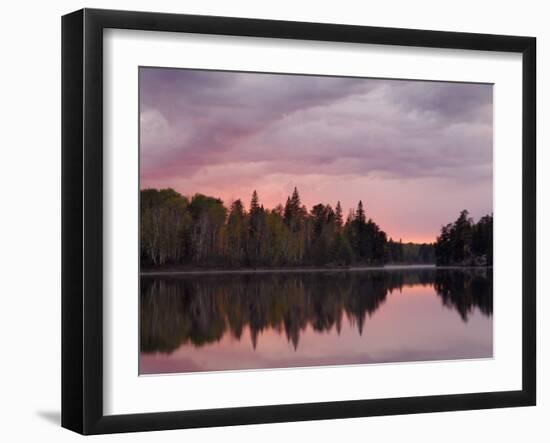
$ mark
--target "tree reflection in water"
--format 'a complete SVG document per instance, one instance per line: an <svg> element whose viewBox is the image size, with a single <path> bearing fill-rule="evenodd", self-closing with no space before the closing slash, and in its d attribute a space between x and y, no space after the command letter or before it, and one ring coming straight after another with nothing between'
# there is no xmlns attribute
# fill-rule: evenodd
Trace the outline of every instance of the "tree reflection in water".
<svg viewBox="0 0 550 443"><path fill-rule="evenodd" d="M485 316L492 316L492 273L490 269L425 269L421 270L391 270L348 272L316 272L213 274L169 276L142 276L140 310L141 351L147 353L154 352L171 353L185 343L198 347L221 340L226 333L239 340L247 326L250 331L253 346L256 347L258 335L265 329L272 329L285 336L297 349L301 333L308 325L317 332L340 331L344 317L362 333L366 318L373 315L384 303L388 294L409 287L421 286L432 287L445 306L456 311L465 323L476 307Z"/></svg>

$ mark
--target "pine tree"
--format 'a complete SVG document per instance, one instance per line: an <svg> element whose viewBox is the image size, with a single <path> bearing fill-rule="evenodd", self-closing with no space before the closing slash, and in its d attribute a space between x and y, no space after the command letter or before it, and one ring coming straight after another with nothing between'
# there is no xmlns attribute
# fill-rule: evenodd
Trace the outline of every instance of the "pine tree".
<svg viewBox="0 0 550 443"><path fill-rule="evenodd" d="M295 187L292 195L291 202L292 206L295 208L300 208L301 206L301 204L299 194L297 188Z"/></svg>
<svg viewBox="0 0 550 443"><path fill-rule="evenodd" d="M360 223L365 223L366 221L365 211L364 211L362 202L360 199L355 215L355 219Z"/></svg>
<svg viewBox="0 0 550 443"><path fill-rule="evenodd" d="M286 203L284 208L283 219L284 217L284 222L288 227L290 224L290 222L292 217L291 210L292 212L291 203L290 197L287 197Z"/></svg>
<svg viewBox="0 0 550 443"><path fill-rule="evenodd" d="M351 221L349 230L350 236L350 244L357 258L363 262L367 262L372 258L370 249L369 226L367 226L365 212L363 206L362 201L359 201L357 208L354 214L353 220Z"/></svg>
<svg viewBox="0 0 550 443"><path fill-rule="evenodd" d="M302 226L302 220L305 216L307 212L301 204L300 196L296 187L295 186L292 196L289 198L287 198L287 202L285 206L284 215L284 220L286 225L290 228L291 232L297 232L301 230Z"/></svg>
<svg viewBox="0 0 550 443"><path fill-rule="evenodd" d="M343 219L342 208L340 202L341 201L338 201L335 210L335 216L336 226L339 228L341 228L343 224Z"/></svg>
<svg viewBox="0 0 550 443"><path fill-rule="evenodd" d="M254 189L252 196L250 205L247 254L248 262L253 265L263 264L262 263L266 253L265 249L269 246L266 243L266 213L263 206L259 202L259 198L257 193Z"/></svg>
<svg viewBox="0 0 550 443"><path fill-rule="evenodd" d="M259 198L256 190L254 190L252 196L250 206L250 212L251 214L256 213L258 212L260 208L259 203Z"/></svg>
<svg viewBox="0 0 550 443"><path fill-rule="evenodd" d="M228 243L227 255L233 264L240 264L244 256L244 252L246 239L246 229L245 220L246 214L240 198L232 203L227 222L227 245Z"/></svg>

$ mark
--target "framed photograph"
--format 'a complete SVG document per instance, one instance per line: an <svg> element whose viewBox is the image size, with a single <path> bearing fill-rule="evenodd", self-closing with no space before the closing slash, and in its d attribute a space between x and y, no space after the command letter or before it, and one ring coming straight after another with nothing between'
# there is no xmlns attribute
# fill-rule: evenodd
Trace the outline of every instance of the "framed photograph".
<svg viewBox="0 0 550 443"><path fill-rule="evenodd" d="M62 426L83 434L92 434L536 405L535 178L536 38L237 18L84 9L62 17Z"/></svg>

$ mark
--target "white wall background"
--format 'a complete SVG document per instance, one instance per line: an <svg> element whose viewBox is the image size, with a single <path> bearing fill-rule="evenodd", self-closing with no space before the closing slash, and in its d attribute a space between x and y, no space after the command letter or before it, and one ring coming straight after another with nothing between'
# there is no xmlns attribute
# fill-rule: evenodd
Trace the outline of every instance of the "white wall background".
<svg viewBox="0 0 550 443"><path fill-rule="evenodd" d="M344 0L322 4L318 1L281 0L268 2L249 0L205 0L179 3L163 0L59 1L51 2L7 2L3 3L0 45L0 254L0 353L0 438L4 441L74 441L84 438L59 427L60 399L60 15L82 7L129 9L383 26L537 36L538 40L538 127L539 167L539 276L549 264L550 238L540 227L549 221L549 180L542 177L543 168L550 175L549 157L542 149L550 115L550 95L542 80L550 75L550 31L545 3L536 0L443 2L435 0L364 2ZM452 442L477 441L518 441L547 442L550 437L550 385L545 376L550 369L547 341L550 337L550 323L544 321L549 305L543 294L550 289L550 281L547 274L539 278L538 407L294 423L120 435L95 437L94 441L164 442L186 440L237 442L257 441L268 442L311 440L322 442L341 440Z"/></svg>

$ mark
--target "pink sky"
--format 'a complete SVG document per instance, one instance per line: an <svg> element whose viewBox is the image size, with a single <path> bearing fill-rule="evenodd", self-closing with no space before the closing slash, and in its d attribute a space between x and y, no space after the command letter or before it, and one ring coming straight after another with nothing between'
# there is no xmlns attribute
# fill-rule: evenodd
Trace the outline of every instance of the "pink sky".
<svg viewBox="0 0 550 443"><path fill-rule="evenodd" d="M346 213L362 199L368 213L390 237L407 241L434 241L442 225L454 220L461 209L468 209L475 219L492 211L492 85L266 74L155 68L140 68L140 188L173 188L185 196L201 193L221 198L227 204L240 197L247 207L252 191L257 190L262 204L269 208L284 202L296 185L308 210L316 203L335 204L340 201Z"/></svg>

